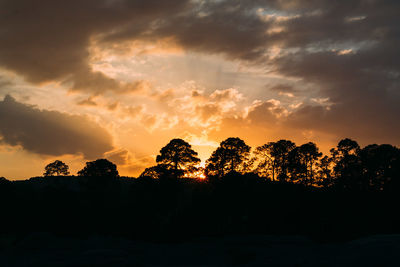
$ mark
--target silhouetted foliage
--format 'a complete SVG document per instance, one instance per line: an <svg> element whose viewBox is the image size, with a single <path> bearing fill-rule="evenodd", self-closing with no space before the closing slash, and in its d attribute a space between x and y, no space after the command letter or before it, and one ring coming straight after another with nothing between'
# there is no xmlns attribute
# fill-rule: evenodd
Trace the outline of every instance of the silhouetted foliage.
<svg viewBox="0 0 400 267"><path fill-rule="evenodd" d="M325 187L328 187L332 186L333 182L332 169L332 160L333 159L328 156L324 156L316 163L317 169L317 185Z"/></svg>
<svg viewBox="0 0 400 267"><path fill-rule="evenodd" d="M69 175L69 166L67 165L63 162L59 160L57 160L49 164L45 167L45 171L43 175L46 176L54 176L54 175L58 176L65 175L63 176Z"/></svg>
<svg viewBox="0 0 400 267"><path fill-rule="evenodd" d="M360 148L357 142L353 140L349 139L343 139L338 143L337 147L331 150L332 159L334 163L333 173L334 171L335 180L334 184L338 189L345 190L355 190L359 191L365 189L365 180L362 179L362 164L359 155Z"/></svg>
<svg viewBox="0 0 400 267"><path fill-rule="evenodd" d="M276 161L275 157L271 154L273 146L273 142L269 142L269 143L263 145L256 148L254 152L255 155L258 160L258 164L256 168L256 172L261 176L270 178L273 182L275 180L276 166Z"/></svg>
<svg viewBox="0 0 400 267"><path fill-rule="evenodd" d="M400 150L393 146L386 144L380 145L372 144L374 145L369 145L359 151L359 154L362 165L362 174L368 187L373 190L384 190L387 185L391 184L399 173L400 163Z"/></svg>
<svg viewBox="0 0 400 267"><path fill-rule="evenodd" d="M169 165L163 164L158 164L158 165L146 168L141 174L139 177L140 178L150 178L154 179L167 178L171 178L172 175L173 177L176 172L180 176L184 175L182 170L171 171L171 167Z"/></svg>
<svg viewBox="0 0 400 267"><path fill-rule="evenodd" d="M192 149L190 144L181 139L172 139L167 145L160 150L160 154L157 156L156 161L161 167L170 171L174 177L178 178L185 174L185 173L195 171L197 166L201 160L197 156L199 155Z"/></svg>
<svg viewBox="0 0 400 267"><path fill-rule="evenodd" d="M99 159L91 162L87 162L85 167L81 170L78 173L79 176L92 177L100 177L115 178L119 176L116 165L106 159Z"/></svg>
<svg viewBox="0 0 400 267"><path fill-rule="evenodd" d="M319 150L315 143L310 142L299 146L301 147L296 147L290 151L288 155L289 161L288 167L290 171L290 179L295 182L299 182L307 186L315 185L316 181L316 169L318 160L322 155Z"/></svg>
<svg viewBox="0 0 400 267"><path fill-rule="evenodd" d="M244 141L239 138L228 138L220 143L220 145L212 154L210 158L206 161L206 165L205 170L207 176L216 176L220 177L230 172L243 172L247 170L249 166L248 167L249 153L251 148Z"/></svg>
<svg viewBox="0 0 400 267"><path fill-rule="evenodd" d="M207 171L210 179L193 179L179 174L180 179L162 179L176 177L176 171L190 170L198 160L181 160L176 165L173 157L160 157L158 165L146 169L138 179L119 177L116 166L107 160L102 159L90 162L79 172L79 176L58 176L51 179L35 177L25 181L9 181L0 177L0 200L7 205L2 205L2 215L5 220L0 220L0 234L21 235L36 232L51 232L70 236L107 235L149 240L178 240L201 236L236 234L263 234L306 235L322 240L350 239L363 235L400 233L400 216L397 211L400 191L400 149L390 145L369 145L361 149L354 140L344 139L331 151L331 156L322 156L314 142L297 146L287 139L269 143L256 149L257 163L257 173L251 169L250 147L240 138L227 138L216 150L207 162ZM170 148L161 154L174 155ZM193 159L197 154L189 148ZM212 179L214 174L219 179ZM187 148L186 144L178 141Z"/></svg>
<svg viewBox="0 0 400 267"><path fill-rule="evenodd" d="M257 168L258 173L265 173L270 174L271 179L274 181L276 178L280 181L286 181L288 178L289 158L289 154L296 146L294 143L288 140L280 140L276 142L270 142L264 145L257 148L255 152L258 157L259 155L260 163Z"/></svg>

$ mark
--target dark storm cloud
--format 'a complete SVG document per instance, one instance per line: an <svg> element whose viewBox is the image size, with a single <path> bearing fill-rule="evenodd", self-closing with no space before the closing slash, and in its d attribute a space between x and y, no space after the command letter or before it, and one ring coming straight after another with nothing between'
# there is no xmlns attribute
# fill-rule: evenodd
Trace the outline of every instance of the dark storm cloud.
<svg viewBox="0 0 400 267"><path fill-rule="evenodd" d="M128 40L132 38L141 38L147 40L154 40L158 38L171 37L180 45L187 49L200 52L222 54L231 59L239 59L251 61L260 61L268 46L268 37L266 31L272 22L263 21L260 17L255 15L255 11L259 6L256 1L252 2L248 2L233 0L228 1L192 1L191 9L175 14L169 14L164 17L160 17L149 26L146 31L139 31L138 26L134 24L128 25L121 30L107 36L104 40L110 42Z"/></svg>
<svg viewBox="0 0 400 267"><path fill-rule="evenodd" d="M275 59L272 63L279 74L289 77L300 78L302 82L310 85L318 90L321 97L328 98L332 104L329 108L313 105L304 105L298 110L290 115L287 122L288 126L331 133L342 137L351 136L363 142L392 142L399 145L400 117L400 50L400 25L399 21L400 9L400 2L396 1L318 1L310 4L310 1L291 1L294 3L287 10L299 16L282 23L287 29L283 32L275 35L276 40L281 39L283 46L288 52Z"/></svg>
<svg viewBox="0 0 400 267"><path fill-rule="evenodd" d="M17 101L8 95L0 103L0 138L1 142L13 146L21 146L26 150L37 154L57 156L68 154L81 154L88 159L93 159L101 156L106 152L113 149L111 136L108 132L97 124L82 116L72 115L55 111L40 110L32 106L17 102Z"/></svg>
<svg viewBox="0 0 400 267"><path fill-rule="evenodd" d="M138 25L140 31L146 30L150 22L156 19L163 14L171 14L182 7L187 2L183 0L161 1L154 0L146 1L93 0L77 1L63 1L45 0L41 1L25 0L0 0L0 65L22 75L29 81L35 83L58 80L66 80L74 83L74 89L87 90L93 90L97 93L102 90L119 90L120 84L115 80L105 76L100 73L91 71L89 67L89 55L88 48L91 37L111 31L130 23ZM134 86L123 86L122 90L136 90Z"/></svg>
<svg viewBox="0 0 400 267"><path fill-rule="evenodd" d="M294 128L320 131L334 134L341 137L351 136L363 142L392 142L399 145L400 117L400 46L400 1L309 1L298 0L294 1L277 1L273 7L292 17L279 23L286 30L272 35L270 42L280 43L284 52L270 63L275 67L276 72L287 77L299 78L302 82L319 91L320 98L328 98L331 105L327 107L305 104L289 116L286 125Z"/></svg>
<svg viewBox="0 0 400 267"><path fill-rule="evenodd" d="M65 80L73 83L72 90L90 90L96 94L113 89L120 92L137 91L141 83L125 85L105 75L90 70L88 48L91 38L96 37L100 46L137 40L152 41L170 37L179 45L188 50L211 54L224 54L228 59L241 60L261 66L273 67L278 74L288 77L300 78L299 82L317 92L321 98L328 98L332 104L329 109L319 106L304 105L289 117L289 126L348 135L356 133L361 139L373 138L378 142L390 142L399 143L399 137L394 133L399 131L400 73L400 2L392 0L350 0L346 1L318 0L191 1L186 0L159 1L119 0L55 1L0 0L0 65L22 75L31 82L42 82L52 80ZM280 54L272 60L268 56L268 50L275 46L280 46Z"/></svg>

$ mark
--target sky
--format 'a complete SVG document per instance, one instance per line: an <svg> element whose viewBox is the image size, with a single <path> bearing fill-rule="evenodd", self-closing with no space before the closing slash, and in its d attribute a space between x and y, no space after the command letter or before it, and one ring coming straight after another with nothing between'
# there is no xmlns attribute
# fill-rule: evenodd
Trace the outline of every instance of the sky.
<svg viewBox="0 0 400 267"><path fill-rule="evenodd" d="M237 0L73 0L69 1L47 0L0 0L0 175L10 179L23 179L41 175L45 165L57 159L69 164L72 174L83 168L85 162L104 157L117 164L120 175L137 176L147 167L154 165L159 150L173 138L182 138L190 143L204 162L221 141L229 137L240 137L253 148L271 141L290 139L299 145L313 140L325 154L343 138L353 138L362 146L374 143L400 146L400 2L395 0L268 0L241 1Z"/></svg>

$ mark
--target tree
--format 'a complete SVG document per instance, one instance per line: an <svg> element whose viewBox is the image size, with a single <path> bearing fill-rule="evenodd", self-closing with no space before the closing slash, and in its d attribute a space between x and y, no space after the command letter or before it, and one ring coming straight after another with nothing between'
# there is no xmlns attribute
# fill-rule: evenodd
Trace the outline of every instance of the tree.
<svg viewBox="0 0 400 267"><path fill-rule="evenodd" d="M221 142L219 147L213 152L210 158L206 161L206 165L205 170L207 175L217 176L221 177L230 172L241 172L245 171L248 167L249 156L251 147L246 144L242 139L238 138L233 138L231 137Z"/></svg>
<svg viewBox="0 0 400 267"><path fill-rule="evenodd" d="M372 144L374 145L369 145L364 148L359 152L360 158L362 165L363 171L363 175L365 180L368 185L369 189L379 191L385 189L386 186L396 179L400 177L398 171L399 169L400 151L399 149L393 146L386 144L380 145Z"/></svg>
<svg viewBox="0 0 400 267"><path fill-rule="evenodd" d="M92 177L114 178L118 177L119 176L116 165L106 159L99 159L91 162L87 162L85 167L81 170L78 173L79 176Z"/></svg>
<svg viewBox="0 0 400 267"><path fill-rule="evenodd" d="M146 168L140 175L139 178L147 178L158 179L166 177L168 177L171 173L168 169L168 167L163 164L158 164L158 165Z"/></svg>
<svg viewBox="0 0 400 267"><path fill-rule="evenodd" d="M325 187L329 187L332 186L333 182L332 171L332 160L333 159L328 156L324 156L324 157L320 159L317 163L317 167L318 181L317 180L318 185Z"/></svg>
<svg viewBox="0 0 400 267"><path fill-rule="evenodd" d="M65 175L69 175L69 166L67 165L63 162L59 160L57 160L49 164L45 167L45 171L43 175L46 176L52 176L57 175L55 176Z"/></svg>
<svg viewBox="0 0 400 267"><path fill-rule="evenodd" d="M270 142L268 143L263 145L256 148L254 152L255 155L258 162L258 164L256 168L257 173L261 176L266 177L270 176L273 182L275 180L275 176L276 162L275 158L271 154L273 147L274 142Z"/></svg>
<svg viewBox="0 0 400 267"><path fill-rule="evenodd" d="M175 178L181 177L183 175L188 172L196 171L196 167L201 161L197 156L199 154L192 149L190 144L185 141L181 139L172 139L167 145L160 150L160 154L156 158L156 162L166 167L166 169L170 170Z"/></svg>
<svg viewBox="0 0 400 267"><path fill-rule="evenodd" d="M332 149L331 150L332 157L335 159L342 159L347 156L352 155L357 155L360 149L360 148L357 142L351 139L347 138L343 139L338 143L338 144L336 148Z"/></svg>
<svg viewBox="0 0 400 267"><path fill-rule="evenodd" d="M256 149L256 154L260 163L257 168L259 172L270 173L273 181L277 178L278 180L283 181L287 179L288 175L289 159L289 155L290 151L296 147L295 143L288 140L280 140L276 142L270 142L261 146Z"/></svg>
<svg viewBox="0 0 400 267"><path fill-rule="evenodd" d="M291 177L292 180L297 180L305 185L310 186L315 184L315 174L316 164L318 160L322 155L319 150L315 143L311 142L304 144L291 150L289 154L289 168L292 170Z"/></svg>
<svg viewBox="0 0 400 267"><path fill-rule="evenodd" d="M10 183L10 181L4 177L0 177L0 184L5 184Z"/></svg>
<svg viewBox="0 0 400 267"><path fill-rule="evenodd" d="M365 181L363 181L362 172L362 166L361 161L359 156L360 148L357 142L353 140L346 138L339 142L336 148L331 149L332 161L334 164L333 171L335 178L334 186L346 190L360 190L365 188Z"/></svg>

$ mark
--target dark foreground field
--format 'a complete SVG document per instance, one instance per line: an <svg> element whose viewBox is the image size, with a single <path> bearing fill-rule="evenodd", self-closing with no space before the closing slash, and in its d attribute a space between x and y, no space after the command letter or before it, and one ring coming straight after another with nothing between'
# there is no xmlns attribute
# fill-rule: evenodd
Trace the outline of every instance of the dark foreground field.
<svg viewBox="0 0 400 267"><path fill-rule="evenodd" d="M183 178L164 177L156 179L149 177L133 178L97 176L93 177L69 176L37 177L24 181L3 181L0 185L0 249L0 267L25 266L166 266L224 266L228 265L265 266L400 266L397 254L400 249L400 215L398 211L400 200L400 186L398 176L382 190L373 190L368 187L351 188L335 186L317 187L283 181L271 181L254 174L242 174L232 172L225 176L206 180Z"/></svg>
<svg viewBox="0 0 400 267"><path fill-rule="evenodd" d="M400 250L400 235L386 235L372 236L345 242L335 243L318 243L301 236L266 236L260 235L230 236L214 238L203 238L177 243L157 243L133 241L126 239L93 236L86 238L77 238L59 237L46 233L34 233L19 239L14 237L2 238L1 242L2 248L0 252L0 266L6 267L19 266L72 266L192 266L224 266L228 265L247 266L400 266L400 260L398 254Z"/></svg>

